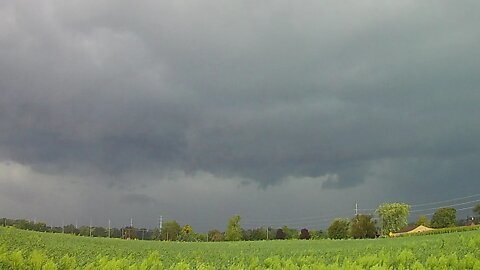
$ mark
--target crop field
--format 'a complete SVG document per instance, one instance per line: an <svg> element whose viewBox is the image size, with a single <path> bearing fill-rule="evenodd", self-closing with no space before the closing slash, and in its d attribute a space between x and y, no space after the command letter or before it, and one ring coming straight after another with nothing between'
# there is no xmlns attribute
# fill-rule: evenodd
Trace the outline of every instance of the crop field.
<svg viewBox="0 0 480 270"><path fill-rule="evenodd" d="M191 243L179 242L161 242L81 237L69 235L33 232L9 228L0 228L0 269L164 269L480 269L480 231L474 231L436 235L365 240L298 240L246 242Z"/></svg>

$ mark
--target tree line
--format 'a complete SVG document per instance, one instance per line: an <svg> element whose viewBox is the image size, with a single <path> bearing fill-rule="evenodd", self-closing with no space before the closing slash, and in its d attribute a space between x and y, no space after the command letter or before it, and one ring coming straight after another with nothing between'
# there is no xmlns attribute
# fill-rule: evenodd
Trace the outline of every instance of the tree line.
<svg viewBox="0 0 480 270"><path fill-rule="evenodd" d="M111 228L83 226L77 227L72 224L60 227L49 226L43 222L36 222L24 219L16 219L0 218L0 225L14 227L21 229L44 232L74 234L79 236L150 240L198 242L241 241L300 239L304 240L325 238L336 239L356 238L354 239L373 238L397 232L409 225L414 226L422 225L434 228L444 228L468 225L480 221L478 217L472 217L465 220L457 220L455 208L438 208L430 220L425 216L420 216L415 223L408 224L408 219L410 208L409 204L399 203L387 203L379 206L376 211L379 218L375 219L372 215L364 214L359 214L350 219L335 219L330 225L326 231L318 230L310 230L306 228L299 229L283 226L279 228L263 227L245 229L241 227L241 217L237 215L232 216L229 220L225 231L214 229L204 233L196 233L190 224L182 226L175 220L164 221L162 228L149 229L145 228L136 228L132 226L127 226L119 228ZM480 204L473 208L475 214L480 215Z"/></svg>

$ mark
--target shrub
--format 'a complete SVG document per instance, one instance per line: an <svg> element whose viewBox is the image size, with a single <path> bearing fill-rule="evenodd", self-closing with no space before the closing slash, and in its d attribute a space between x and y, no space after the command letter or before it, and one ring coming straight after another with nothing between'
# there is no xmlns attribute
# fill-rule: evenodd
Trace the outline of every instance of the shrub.
<svg viewBox="0 0 480 270"><path fill-rule="evenodd" d="M344 239L348 238L349 234L349 221L345 219L336 219L330 226L328 229L328 237L332 239Z"/></svg>

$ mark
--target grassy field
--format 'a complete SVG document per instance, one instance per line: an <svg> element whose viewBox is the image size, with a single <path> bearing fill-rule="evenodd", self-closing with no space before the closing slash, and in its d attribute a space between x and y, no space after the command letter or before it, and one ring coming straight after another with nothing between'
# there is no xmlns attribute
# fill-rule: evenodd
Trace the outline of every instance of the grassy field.
<svg viewBox="0 0 480 270"><path fill-rule="evenodd" d="M204 243L162 242L81 237L77 236L25 231L12 228L0 228L0 269L158 269L476 269L480 269L480 231L388 239L360 240L304 240Z"/></svg>

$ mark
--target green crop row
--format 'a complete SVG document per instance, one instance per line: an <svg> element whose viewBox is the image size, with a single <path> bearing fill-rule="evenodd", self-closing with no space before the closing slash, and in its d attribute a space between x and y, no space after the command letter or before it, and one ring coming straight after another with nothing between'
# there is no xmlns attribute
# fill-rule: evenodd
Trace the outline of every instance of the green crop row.
<svg viewBox="0 0 480 270"><path fill-rule="evenodd" d="M420 261L411 250L401 250L398 254L393 252L362 256L353 260L347 258L328 264L313 256L304 256L289 258L282 258L278 256L269 257L260 262L258 257L253 256L250 262L230 265L227 269L235 270L246 269L270 269L274 270L287 269L320 269L332 270L349 269L415 269L419 270L424 269L480 269L480 259L473 254L469 253L460 257L455 254L443 255L439 257L430 256L424 262ZM78 265L76 258L66 254L56 263L44 253L36 250L29 254L24 254L21 250L9 251L4 247L0 247L0 269L23 270L91 270L95 269L108 270L159 270L163 269L180 270L196 269L201 270L215 270L215 266L196 262L180 261L167 268L163 264L158 252L152 252L140 263L132 263L129 258L116 258L98 257L95 261L82 266Z"/></svg>
<svg viewBox="0 0 480 270"><path fill-rule="evenodd" d="M55 269L75 270L88 269L257 269L476 269L480 270L480 230L425 236L362 240L321 240L303 241L299 240L243 242L195 243L142 241L96 238L47 233L30 232L11 228L0 228L0 269L40 269L44 270Z"/></svg>

